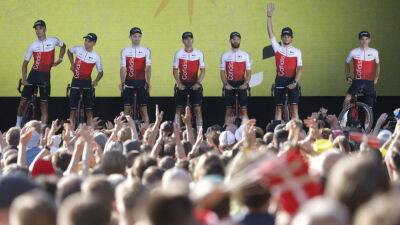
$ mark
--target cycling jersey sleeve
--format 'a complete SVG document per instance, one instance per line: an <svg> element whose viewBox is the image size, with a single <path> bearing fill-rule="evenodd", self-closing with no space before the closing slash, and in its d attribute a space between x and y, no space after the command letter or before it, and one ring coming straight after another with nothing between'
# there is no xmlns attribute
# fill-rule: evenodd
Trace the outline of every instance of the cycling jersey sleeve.
<svg viewBox="0 0 400 225"><path fill-rule="evenodd" d="M149 48L146 48L146 66L150 66L151 64L151 52Z"/></svg>
<svg viewBox="0 0 400 225"><path fill-rule="evenodd" d="M375 56L374 54L375 58L375 63L378 64L379 64L380 60L379 58L379 54L377 50L375 52Z"/></svg>
<svg viewBox="0 0 400 225"><path fill-rule="evenodd" d="M100 56L98 56L96 62L96 68L98 72L103 72L103 66L102 65Z"/></svg>
<svg viewBox="0 0 400 225"><path fill-rule="evenodd" d="M64 42L57 37L53 37L55 46L57 46L62 47L64 44Z"/></svg>
<svg viewBox="0 0 400 225"><path fill-rule="evenodd" d="M120 62L121 66L122 67L126 67L126 55L124 49L122 49L121 52L121 64Z"/></svg>
<svg viewBox="0 0 400 225"><path fill-rule="evenodd" d="M246 64L246 70L251 70L251 64L250 57L247 53Z"/></svg>
<svg viewBox="0 0 400 225"><path fill-rule="evenodd" d="M280 46L280 45L277 41L274 35L271 39L271 42L274 52L277 52Z"/></svg>
<svg viewBox="0 0 400 225"><path fill-rule="evenodd" d="M28 48L24 58L25 61L30 61L31 58L33 53L33 48L31 44Z"/></svg>
<svg viewBox="0 0 400 225"><path fill-rule="evenodd" d="M200 61L199 59L200 63L198 64L200 64L200 68L205 68L204 57L203 53L201 51L200 54Z"/></svg>
<svg viewBox="0 0 400 225"><path fill-rule="evenodd" d="M67 50L73 54L76 54L77 51L80 46L74 46L68 49L70 50Z"/></svg>
<svg viewBox="0 0 400 225"><path fill-rule="evenodd" d="M176 69L177 69L179 65L179 61L178 52L177 52L174 57L173 62L173 68Z"/></svg>
<svg viewBox="0 0 400 225"><path fill-rule="evenodd" d="M352 61L353 57L353 51L351 51L347 57L346 59L346 63L350 63Z"/></svg>
<svg viewBox="0 0 400 225"><path fill-rule="evenodd" d="M297 53L297 66L303 66L302 61L302 54L300 50L298 50Z"/></svg>
<svg viewBox="0 0 400 225"><path fill-rule="evenodd" d="M221 71L225 71L225 62L224 55L222 55L220 61L220 69Z"/></svg>

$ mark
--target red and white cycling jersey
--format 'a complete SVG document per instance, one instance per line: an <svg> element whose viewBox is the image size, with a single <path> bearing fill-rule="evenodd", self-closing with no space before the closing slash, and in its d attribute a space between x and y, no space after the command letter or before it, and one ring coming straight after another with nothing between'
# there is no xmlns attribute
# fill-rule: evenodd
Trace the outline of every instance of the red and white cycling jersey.
<svg viewBox="0 0 400 225"><path fill-rule="evenodd" d="M244 79L245 74L246 70L251 70L251 64L249 55L245 51L239 50L235 51L231 50L226 52L221 56L220 65L220 69L221 71L225 71L226 75L226 79L229 81L243 81Z"/></svg>
<svg viewBox="0 0 400 225"><path fill-rule="evenodd" d="M351 63L349 62L353 61L354 73L354 79L361 80L368 80L372 81L374 78L375 64L379 64L379 57L378 52L376 49L372 48L363 49L359 48L356 48L352 50L351 51L346 59L346 63Z"/></svg>
<svg viewBox="0 0 400 225"><path fill-rule="evenodd" d="M300 50L292 46L288 46L284 47L278 43L275 37L272 37L271 40L272 46L275 53L275 59L277 76L290 77L290 78L295 77L296 73L296 70L298 66L302 66L302 55Z"/></svg>
<svg viewBox="0 0 400 225"><path fill-rule="evenodd" d="M138 46L132 46L132 45L128 47L123 49L121 53L121 67L126 67L127 71L126 79L131 80L145 80L145 70L146 66L150 66L151 64L151 54L149 49L140 45Z"/></svg>
<svg viewBox="0 0 400 225"><path fill-rule="evenodd" d="M74 69L74 77L75 79L86 80L90 80L91 78L91 74L94 66L96 65L97 71L102 73L103 69L100 57L95 51L88 52L83 46L75 46L69 49L70 53L76 54L75 64Z"/></svg>
<svg viewBox="0 0 400 225"><path fill-rule="evenodd" d="M63 41L62 41L56 37L47 37L44 41L37 40L34 42L29 46L25 56L25 61L30 61L30 60L33 54L34 60L34 64L33 62L32 70L42 72L50 72L52 66L54 62L55 47L58 46L60 47L64 45Z"/></svg>
<svg viewBox="0 0 400 225"><path fill-rule="evenodd" d="M174 57L173 66L174 69L179 69L179 76L181 81L184 82L197 82L199 68L205 68L204 58L203 54L200 50L196 49L194 49L190 52L186 52L184 49L180 49L175 55Z"/></svg>

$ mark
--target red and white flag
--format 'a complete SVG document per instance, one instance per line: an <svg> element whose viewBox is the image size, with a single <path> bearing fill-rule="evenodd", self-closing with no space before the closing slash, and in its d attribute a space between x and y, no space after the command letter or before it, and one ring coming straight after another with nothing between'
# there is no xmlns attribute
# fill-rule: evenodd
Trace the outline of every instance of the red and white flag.
<svg viewBox="0 0 400 225"><path fill-rule="evenodd" d="M298 148L291 149L283 154L261 164L258 171L262 181L271 191L273 195L279 195L280 203L281 208L291 215L295 214L301 205L303 203L311 198L322 194L322 186L320 182L309 175L308 170L308 163Z"/></svg>

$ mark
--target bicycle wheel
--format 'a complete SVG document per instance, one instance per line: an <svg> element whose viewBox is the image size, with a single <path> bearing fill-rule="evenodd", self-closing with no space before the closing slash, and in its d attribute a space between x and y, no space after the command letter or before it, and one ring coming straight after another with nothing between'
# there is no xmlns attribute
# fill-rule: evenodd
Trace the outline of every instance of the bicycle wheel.
<svg viewBox="0 0 400 225"><path fill-rule="evenodd" d="M372 110L369 106L362 102L356 102L356 104L358 111L359 116L356 120L352 118L351 112L353 105L349 104L343 108L343 109L339 115L338 119L341 126L342 127L347 127L359 129L363 131L364 133L368 133L371 131L373 124L373 114Z"/></svg>

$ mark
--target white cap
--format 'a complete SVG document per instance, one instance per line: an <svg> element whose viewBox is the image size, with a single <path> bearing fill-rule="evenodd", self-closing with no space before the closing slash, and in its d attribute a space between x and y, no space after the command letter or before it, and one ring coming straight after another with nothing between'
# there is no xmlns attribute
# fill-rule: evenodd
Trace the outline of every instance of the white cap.
<svg viewBox="0 0 400 225"><path fill-rule="evenodd" d="M377 137L381 143L384 143L385 142L391 137L392 133L391 131L384 129L385 130L381 130L377 136Z"/></svg>
<svg viewBox="0 0 400 225"><path fill-rule="evenodd" d="M226 146L233 145L236 141L235 136L232 132L228 131L223 131L219 136L219 145L222 146Z"/></svg>
<svg viewBox="0 0 400 225"><path fill-rule="evenodd" d="M190 186L191 178L188 172L182 169L175 167L166 171L163 176L162 181L162 189L168 192L172 192L177 194L181 194L188 195L190 191Z"/></svg>
<svg viewBox="0 0 400 225"><path fill-rule="evenodd" d="M243 130L245 125L244 124L242 125L235 131L235 135L236 141L241 141L242 137Z"/></svg>

